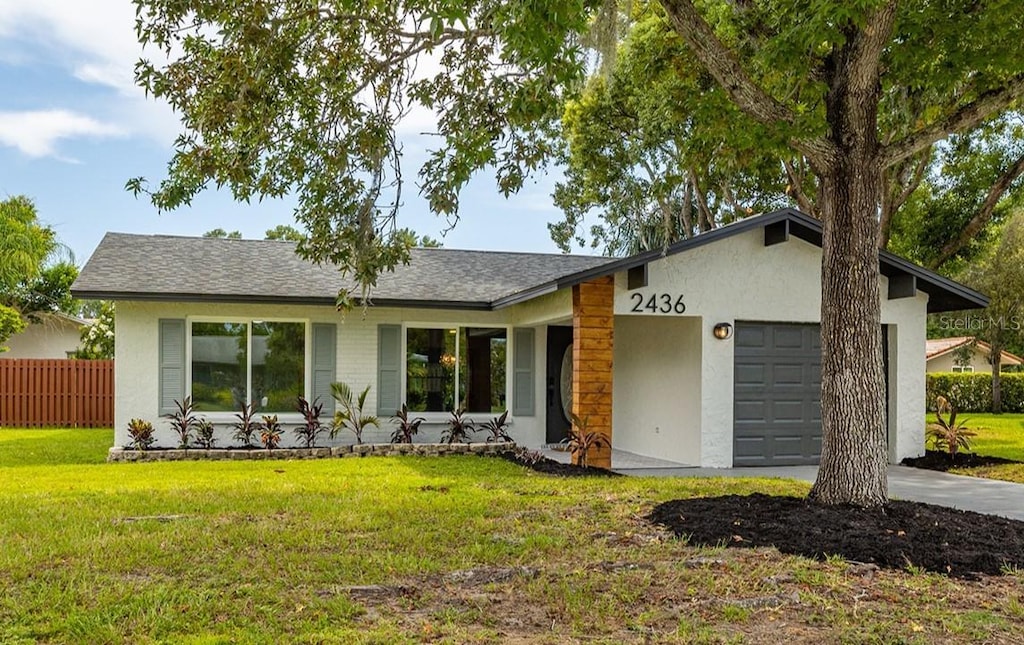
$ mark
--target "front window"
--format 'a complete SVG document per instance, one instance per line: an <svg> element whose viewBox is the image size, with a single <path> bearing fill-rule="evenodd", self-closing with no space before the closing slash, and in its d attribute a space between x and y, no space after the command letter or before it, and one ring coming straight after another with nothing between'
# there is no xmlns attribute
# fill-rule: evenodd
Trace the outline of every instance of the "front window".
<svg viewBox="0 0 1024 645"><path fill-rule="evenodd" d="M448 327L444 328L408 328L406 335L406 402L410 409L419 412L448 412L460 407L471 412L499 412L505 410L506 402L507 330L503 328Z"/></svg>
<svg viewBox="0 0 1024 645"><path fill-rule="evenodd" d="M953 373L973 373L975 368L971 365L954 365L952 369Z"/></svg>
<svg viewBox="0 0 1024 645"><path fill-rule="evenodd" d="M238 411L246 403L252 403L260 413L294 412L296 398L304 393L305 371L305 323L258 321L193 322L191 328L191 395L196 409L202 411Z"/></svg>

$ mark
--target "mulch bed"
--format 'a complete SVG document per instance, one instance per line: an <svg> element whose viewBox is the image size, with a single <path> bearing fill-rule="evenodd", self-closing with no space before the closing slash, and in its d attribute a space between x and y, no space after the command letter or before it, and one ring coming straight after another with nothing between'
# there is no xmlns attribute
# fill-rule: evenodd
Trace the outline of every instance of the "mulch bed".
<svg viewBox="0 0 1024 645"><path fill-rule="evenodd" d="M664 526L693 545L699 545L755 548L774 546L781 552L821 560L830 555L838 555L849 561L874 564L890 569L905 569L911 566L960 578L976 578L980 574L999 575L1013 568L1024 569L1024 522L916 502L892 501L882 508L868 509L845 505L825 506L800 498L754 494L675 500L663 503L654 508L647 520Z"/></svg>
<svg viewBox="0 0 1024 645"><path fill-rule="evenodd" d="M618 477L622 475L613 471L594 467L584 468L576 465L559 462L546 457L539 457L533 451L523 450L509 450L497 454L496 456L544 474L563 477Z"/></svg>
<svg viewBox="0 0 1024 645"><path fill-rule="evenodd" d="M959 452L951 459L948 453L931 450L927 450L925 456L914 458L907 458L902 461L903 465L919 468L940 471L947 471L953 468L969 468L994 465L1009 464L1018 464L1023 462L997 457L979 455L972 453Z"/></svg>

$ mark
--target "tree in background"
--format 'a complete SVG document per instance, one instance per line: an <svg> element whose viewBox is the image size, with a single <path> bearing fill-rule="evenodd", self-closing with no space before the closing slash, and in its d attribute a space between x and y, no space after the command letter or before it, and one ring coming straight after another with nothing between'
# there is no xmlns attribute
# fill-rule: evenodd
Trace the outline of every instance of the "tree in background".
<svg viewBox="0 0 1024 645"><path fill-rule="evenodd" d="M252 3L241 0L137 0L139 40L160 50L161 65L141 61L136 70L138 84L179 111L187 133L180 137L165 180L151 189L141 177L128 181L129 190L147 193L159 209L184 205L209 184L227 186L238 200L295 193L298 219L310 234L298 248L309 259L334 263L369 290L380 272L408 260L408 246L394 236L403 183L397 124L412 106L437 111L437 147L419 172L419 185L434 212L457 218L460 190L478 170L495 168L498 191L507 196L554 156L563 102L581 88L588 54L582 42L596 15L616 17L618 3L564 0L530 3L435 0L423 2ZM885 413L882 368L878 257L884 175L900 170L953 132L968 132L1002 112L1024 92L1024 47L1017 5L1006 0L957 7L925 0L800 4L792 3L660 0L666 16L697 62L750 122L806 160L815 182L817 213L822 221L822 459L810 497L820 502L874 506L887 502ZM429 54L435 71L417 77L417 65Z"/></svg>
<svg viewBox="0 0 1024 645"><path fill-rule="evenodd" d="M419 236L414 230L407 228L397 229L395 235L398 240L409 248L421 247L422 248L440 248L443 244L439 241L427 235Z"/></svg>
<svg viewBox="0 0 1024 645"><path fill-rule="evenodd" d="M72 262L60 261L41 268L38 275L34 278L22 280L10 293L8 303L16 309L31 322L41 322L47 314L61 313L69 315L79 315L81 306L71 295L71 286L79 274L78 268Z"/></svg>
<svg viewBox="0 0 1024 645"><path fill-rule="evenodd" d="M990 304L981 314L985 317L974 333L976 337L989 343L991 347L989 358L992 368L992 413L1002 413L1001 380L1001 357L1008 344L1014 341L1020 342L1024 323L1024 211L1017 211L1004 225L997 240L974 262L966 268L960 277L968 284L990 297Z"/></svg>
<svg viewBox="0 0 1024 645"><path fill-rule="evenodd" d="M580 96L567 102L561 125L565 145L566 179L559 183L553 196L565 219L548 225L553 239L566 252L574 243L602 247L608 255L623 255L656 248L744 217L791 205L817 217L817 181L806 158L777 140L737 109L689 51L657 2L633 2L627 32L615 49L613 61L590 77ZM934 269L952 273L980 249L1017 198L1024 169L1022 115L1012 112L997 116L976 129L931 146L883 170L880 212L880 246ZM927 117L928 104L901 90L908 100L885 104L883 118L892 137Z"/></svg>
<svg viewBox="0 0 1024 645"><path fill-rule="evenodd" d="M798 204L789 193L801 184L787 179L786 168L794 171L802 162L780 141L773 141L764 128L738 110L694 58L657 3L637 3L628 32L607 69L591 76L579 97L567 102L560 124L566 145L566 178L555 187L554 202L564 212L564 220L548 225L553 239L566 253L574 243L602 247L607 255L627 255L664 246L747 216ZM586 230L582 229L586 217L597 214L599 221ZM805 210L814 212L806 199Z"/></svg>
<svg viewBox="0 0 1024 645"><path fill-rule="evenodd" d="M278 225L272 229L268 229L265 233L265 240L285 240L295 242L301 242L305 237L300 231L289 225Z"/></svg>
<svg viewBox="0 0 1024 645"><path fill-rule="evenodd" d="M24 292L24 285L39 278L45 261L57 248L56 238L52 229L39 222L34 204L25 196L14 196L0 202L0 259L0 315L0 346L12 336L25 330L26 322L19 307L19 294ZM6 351L6 347L0 347L1 351Z"/></svg>
<svg viewBox="0 0 1024 645"><path fill-rule="evenodd" d="M1012 212L1021 206L1020 188L1024 183L1024 120L1019 112L1008 112L988 121L973 131L955 136L935 147L928 167L919 169L925 176L897 216L883 222L883 234L890 250L947 274L955 274L994 241L994 233Z"/></svg>
<svg viewBox="0 0 1024 645"><path fill-rule="evenodd" d="M237 230L228 232L223 229L218 227L202 234L202 237L206 238L229 239L242 239L242 235L240 231Z"/></svg>

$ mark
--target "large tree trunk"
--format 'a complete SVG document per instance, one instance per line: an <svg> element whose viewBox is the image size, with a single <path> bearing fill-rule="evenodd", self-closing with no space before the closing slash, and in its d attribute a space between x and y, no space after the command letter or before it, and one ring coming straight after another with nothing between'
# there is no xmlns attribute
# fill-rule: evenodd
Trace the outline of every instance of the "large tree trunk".
<svg viewBox="0 0 1024 645"><path fill-rule="evenodd" d="M820 205L823 218L823 239L821 328L822 340L822 384L821 399L823 434L822 453L817 479L810 494L811 498L827 504L848 503L864 506L884 504L887 500L887 452L885 426L884 384L881 337L878 256L878 223L875 217L879 182L877 174L865 173L861 164L852 167L842 164L822 176Z"/></svg>
<svg viewBox="0 0 1024 645"><path fill-rule="evenodd" d="M816 168L821 188L819 204L823 221L821 330L822 336L822 385L821 398L823 433L822 454L817 478L809 497L825 504L849 503L861 506L876 506L887 502L887 453L885 423L885 395L881 341L878 246L880 237L878 215L881 198L881 162L876 120L881 87L858 67L863 64L865 42L854 39L831 56L826 111L830 139L839 153Z"/></svg>
<svg viewBox="0 0 1024 645"><path fill-rule="evenodd" d="M819 179L820 193L818 204L823 225L822 298L822 407L823 439L821 463L810 497L826 504L851 503L867 507L887 502L887 459L881 341L878 252L883 150L878 139L877 116L880 102L882 53L891 42L897 4L894 0L879 5L861 26L850 20L819 70L827 84L825 106L828 129L824 136L795 137L790 144L808 159ZM660 0L672 24L694 54L734 102L751 117L770 126L798 124L798 116L753 80L735 54L724 46L692 0ZM885 164L901 160L939 138L919 134L895 151L885 149Z"/></svg>

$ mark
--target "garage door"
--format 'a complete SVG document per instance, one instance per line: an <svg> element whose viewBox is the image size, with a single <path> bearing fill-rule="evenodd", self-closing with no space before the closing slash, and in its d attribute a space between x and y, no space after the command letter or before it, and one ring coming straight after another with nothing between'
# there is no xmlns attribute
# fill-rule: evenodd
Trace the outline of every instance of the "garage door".
<svg viewBox="0 0 1024 645"><path fill-rule="evenodd" d="M821 442L820 380L821 364L820 330L818 325L766 323L737 323L735 337L734 424L734 466L772 466L817 464L820 456Z"/></svg>

